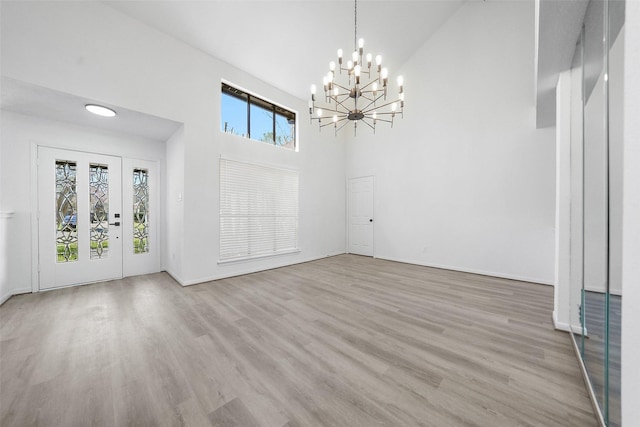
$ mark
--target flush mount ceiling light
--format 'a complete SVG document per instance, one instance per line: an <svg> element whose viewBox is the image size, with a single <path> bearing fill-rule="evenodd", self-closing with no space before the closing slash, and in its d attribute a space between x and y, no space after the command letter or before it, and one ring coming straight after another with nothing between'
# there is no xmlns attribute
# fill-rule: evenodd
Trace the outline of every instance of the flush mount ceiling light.
<svg viewBox="0 0 640 427"><path fill-rule="evenodd" d="M398 99L391 101L387 100L388 90L388 69L382 66L382 55L377 55L373 64L374 59L371 53L364 54L364 39L357 39L357 0L354 0L354 50L345 67L343 60L343 49L337 49L338 63L331 61L329 65L329 73L323 77L324 99L326 105L320 106L316 105L316 86L311 84L311 99L309 103L309 111L312 121L317 120L320 128L333 124L335 133L345 127L348 123L353 122L355 135L357 131L358 122L362 122L375 131L376 124L381 121L390 124L393 128L393 121L396 114L403 116L404 102L403 80L402 76L397 77L398 93Z"/></svg>
<svg viewBox="0 0 640 427"><path fill-rule="evenodd" d="M94 104L89 104L85 105L86 110L87 110L92 113L98 115L105 117L112 117L116 116L116 112L113 110L109 108L102 106Z"/></svg>

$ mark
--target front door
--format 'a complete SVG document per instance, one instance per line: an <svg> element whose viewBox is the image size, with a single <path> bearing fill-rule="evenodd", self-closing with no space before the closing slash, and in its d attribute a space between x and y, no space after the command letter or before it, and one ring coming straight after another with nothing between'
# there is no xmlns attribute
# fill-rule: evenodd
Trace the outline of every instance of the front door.
<svg viewBox="0 0 640 427"><path fill-rule="evenodd" d="M122 195L122 159L118 157L44 147L38 147L38 182L39 286L40 290L112 279L123 277L122 219L121 215Z"/></svg>
<svg viewBox="0 0 640 427"><path fill-rule="evenodd" d="M373 202L374 180L372 176L350 179L349 186L349 253L369 256L373 256Z"/></svg>

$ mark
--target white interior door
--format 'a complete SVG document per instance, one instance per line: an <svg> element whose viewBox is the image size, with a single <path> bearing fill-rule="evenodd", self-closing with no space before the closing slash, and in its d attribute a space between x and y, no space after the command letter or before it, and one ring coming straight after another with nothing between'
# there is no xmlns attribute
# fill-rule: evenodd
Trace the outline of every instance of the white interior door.
<svg viewBox="0 0 640 427"><path fill-rule="evenodd" d="M374 179L372 175L368 177L354 178L349 180L349 252L360 255L373 256L373 235Z"/></svg>
<svg viewBox="0 0 640 427"><path fill-rule="evenodd" d="M75 151L38 147L38 184L39 286L41 290L123 277L121 210L122 204L122 185L121 158Z"/></svg>

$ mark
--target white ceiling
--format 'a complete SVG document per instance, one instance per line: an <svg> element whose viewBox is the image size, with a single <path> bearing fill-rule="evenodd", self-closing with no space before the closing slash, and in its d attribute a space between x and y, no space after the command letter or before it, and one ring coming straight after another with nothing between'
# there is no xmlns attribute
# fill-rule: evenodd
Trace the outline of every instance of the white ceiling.
<svg viewBox="0 0 640 427"><path fill-rule="evenodd" d="M311 84L320 84L331 60L335 60L337 48L341 48L348 54L354 46L354 2L350 0L297 0L281 1L276 0L148 1L117 1L105 0L104 3L121 12L249 73L270 84L299 98L306 99ZM383 55L383 64L388 67L391 75L397 75L401 66L466 0L359 0L358 5L358 37L365 38L365 51Z"/></svg>
<svg viewBox="0 0 640 427"><path fill-rule="evenodd" d="M0 109L27 115L39 117L120 133L138 136L164 142L180 127L181 123L118 107L87 98L80 97L4 77L1 80L1 95ZM112 108L117 111L116 117L110 118L101 117L88 112L83 106L92 102Z"/></svg>

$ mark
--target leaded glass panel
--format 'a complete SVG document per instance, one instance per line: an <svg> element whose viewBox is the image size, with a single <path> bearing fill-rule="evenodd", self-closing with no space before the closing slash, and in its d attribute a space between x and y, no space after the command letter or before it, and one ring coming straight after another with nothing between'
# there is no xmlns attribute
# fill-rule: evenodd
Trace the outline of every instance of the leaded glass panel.
<svg viewBox="0 0 640 427"><path fill-rule="evenodd" d="M135 254L149 253L149 198L148 170L144 169L134 169L133 174L133 242Z"/></svg>
<svg viewBox="0 0 640 427"><path fill-rule="evenodd" d="M108 207L109 209L109 178L107 165L90 164L89 169L89 190L90 212L90 259L97 259L105 258L108 256L109 238Z"/></svg>
<svg viewBox="0 0 640 427"><path fill-rule="evenodd" d="M68 161L57 160L55 169L56 177L56 232L57 262L61 263L77 261L78 257L77 209L77 194L76 185L77 163Z"/></svg>

